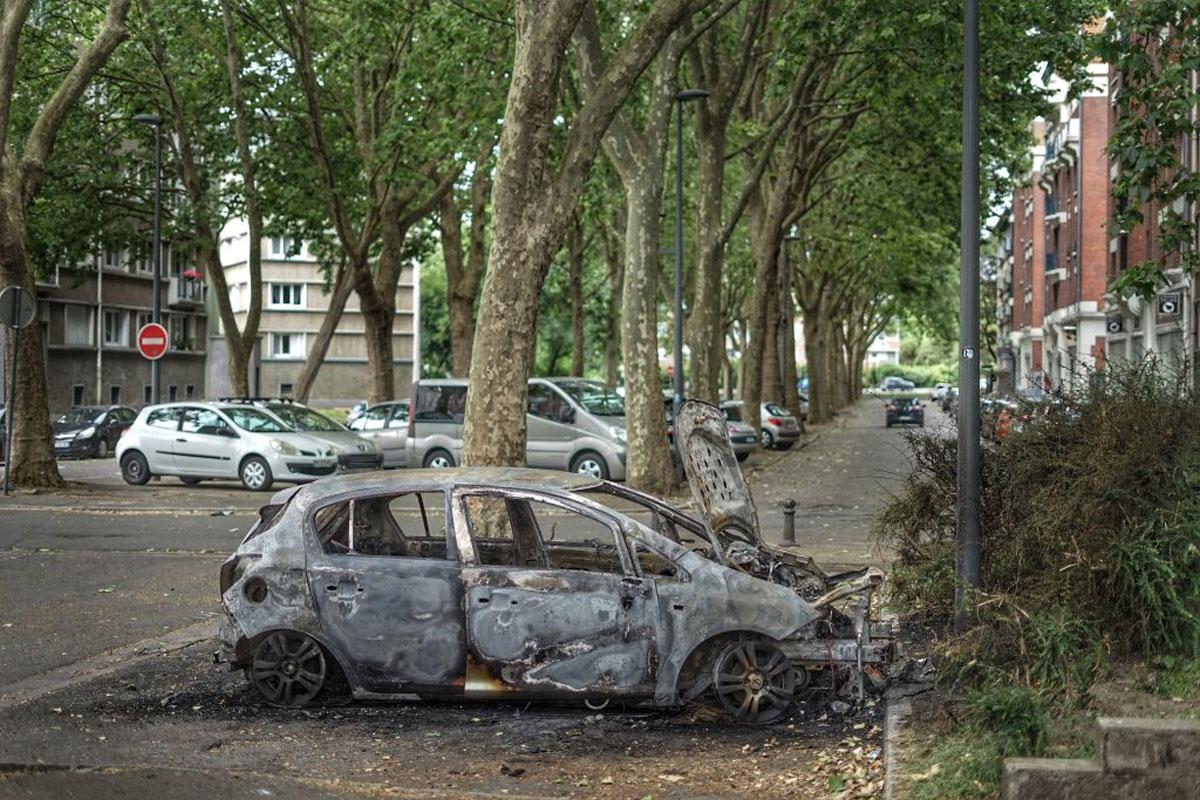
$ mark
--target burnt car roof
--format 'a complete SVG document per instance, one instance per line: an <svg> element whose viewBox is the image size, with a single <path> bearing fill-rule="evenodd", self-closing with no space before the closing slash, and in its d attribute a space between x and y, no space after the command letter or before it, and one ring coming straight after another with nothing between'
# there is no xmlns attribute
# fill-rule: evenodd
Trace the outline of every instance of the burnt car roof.
<svg viewBox="0 0 1200 800"><path fill-rule="evenodd" d="M334 476L297 487L293 492L298 502L306 504L330 495L346 492L395 489L399 491L416 484L432 488L448 489L457 486L481 485L505 488L536 489L559 491L576 491L597 486L603 482L592 477L559 471L512 467L465 467L467 468L405 470L401 473L365 473Z"/></svg>

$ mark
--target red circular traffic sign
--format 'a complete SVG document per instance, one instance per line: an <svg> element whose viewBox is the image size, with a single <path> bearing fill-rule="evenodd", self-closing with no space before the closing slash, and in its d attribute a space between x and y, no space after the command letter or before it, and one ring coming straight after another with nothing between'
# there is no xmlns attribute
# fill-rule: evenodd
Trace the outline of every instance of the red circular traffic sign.
<svg viewBox="0 0 1200 800"><path fill-rule="evenodd" d="M160 324L151 322L139 329L136 339L138 349L143 356L150 360L157 360L163 357L168 349L168 335L166 329Z"/></svg>

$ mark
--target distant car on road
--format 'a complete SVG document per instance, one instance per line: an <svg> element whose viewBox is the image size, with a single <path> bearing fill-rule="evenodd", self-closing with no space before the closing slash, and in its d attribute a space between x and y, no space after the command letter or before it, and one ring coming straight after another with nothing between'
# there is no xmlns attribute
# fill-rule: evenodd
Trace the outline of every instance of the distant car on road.
<svg viewBox="0 0 1200 800"><path fill-rule="evenodd" d="M108 405L104 406L82 406L74 408L58 416L52 424L56 457L106 458L115 450L118 440L132 424L138 413L132 409L124 406Z"/></svg>
<svg viewBox="0 0 1200 800"><path fill-rule="evenodd" d="M119 440L116 453L124 480L131 485L142 485L158 474L178 476L184 484L193 485L208 479L238 479L247 490L266 491L277 480L300 483L334 473L337 468L337 459L330 445L310 435L296 431L268 410L246 403L184 402L144 407L124 436Z"/></svg>
<svg viewBox="0 0 1200 800"><path fill-rule="evenodd" d="M746 423L742 417L742 410L740 406L724 402L720 407L726 417L729 436L737 461L741 462L746 460L757 448L759 443L759 437L752 426Z"/></svg>
<svg viewBox="0 0 1200 800"><path fill-rule="evenodd" d="M382 451L382 467L409 467L409 404L407 400L383 402L369 407L349 423L350 430L376 444Z"/></svg>
<svg viewBox="0 0 1200 800"><path fill-rule="evenodd" d="M884 378L879 387L879 391L884 392L889 392L912 391L915 387L914 383L898 376L889 376Z"/></svg>
<svg viewBox="0 0 1200 800"><path fill-rule="evenodd" d="M924 405L915 398L900 398L890 400L885 404L886 414L886 427L890 428L893 424L913 424L924 427Z"/></svg>

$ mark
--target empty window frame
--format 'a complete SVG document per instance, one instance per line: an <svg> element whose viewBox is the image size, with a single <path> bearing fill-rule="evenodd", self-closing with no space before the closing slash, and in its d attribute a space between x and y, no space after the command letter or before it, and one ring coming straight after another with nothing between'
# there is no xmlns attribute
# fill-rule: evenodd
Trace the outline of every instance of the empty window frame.
<svg viewBox="0 0 1200 800"><path fill-rule="evenodd" d="M422 491L354 499L321 507L314 515L314 525L325 553L372 556L453 560L455 555L447 548L444 493L438 491Z"/></svg>

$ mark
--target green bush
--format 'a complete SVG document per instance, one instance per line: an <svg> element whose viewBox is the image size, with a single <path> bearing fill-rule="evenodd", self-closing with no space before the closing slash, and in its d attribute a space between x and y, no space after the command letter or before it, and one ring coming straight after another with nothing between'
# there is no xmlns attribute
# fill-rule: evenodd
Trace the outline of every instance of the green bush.
<svg viewBox="0 0 1200 800"><path fill-rule="evenodd" d="M1170 654L1192 657L1200 653L1200 491L1200 407L1184 376L1165 375L1151 363L1108 374L1079 395L1061 395L1017 413L1023 420L1002 443L983 448L981 501L983 558L980 591L973 599L970 630L942 640L949 675L981 685L1014 684L1035 687L1066 698L1082 698L1107 658ZM903 611L946 622L952 610L957 446L952 440L921 434L910 436L915 470L883 511L876 527L882 542L898 554L890 588L892 602Z"/></svg>

